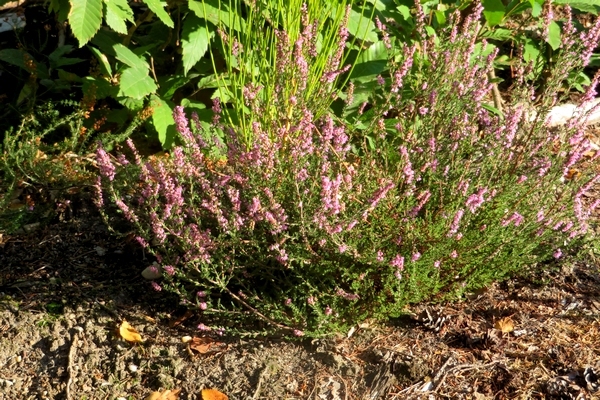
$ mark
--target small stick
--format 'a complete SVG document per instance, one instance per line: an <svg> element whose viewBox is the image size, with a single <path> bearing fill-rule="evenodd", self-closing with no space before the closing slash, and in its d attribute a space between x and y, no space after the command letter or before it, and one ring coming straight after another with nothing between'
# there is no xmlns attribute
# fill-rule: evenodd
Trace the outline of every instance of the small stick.
<svg viewBox="0 0 600 400"><path fill-rule="evenodd" d="M74 359L77 346L79 330L76 329L74 333L73 337L68 356L68 366L67 364L68 379L66 387L66 400L70 400L71 398L70 387L73 380L74 373L74 369L73 367L74 363Z"/></svg>
<svg viewBox="0 0 600 400"><path fill-rule="evenodd" d="M501 114L503 111L503 106L502 108L503 100L498 89L498 85L495 81L492 85L492 93L494 104L494 105L500 112ZM488 72L488 79L491 83L496 77L495 72L493 68Z"/></svg>
<svg viewBox="0 0 600 400"><path fill-rule="evenodd" d="M291 330L293 329L289 327L282 324L280 324L269 318L254 308L244 301L238 296L236 295L227 288L225 286L224 290L231 296L252 312L276 327L286 330Z"/></svg>

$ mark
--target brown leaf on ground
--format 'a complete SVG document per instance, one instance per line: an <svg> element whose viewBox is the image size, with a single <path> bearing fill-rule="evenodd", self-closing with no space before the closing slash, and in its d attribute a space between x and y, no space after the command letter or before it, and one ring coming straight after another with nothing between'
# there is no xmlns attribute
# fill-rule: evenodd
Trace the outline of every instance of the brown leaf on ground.
<svg viewBox="0 0 600 400"><path fill-rule="evenodd" d="M201 393L201 396L202 400L228 400L228 396L217 390L213 389L203 389Z"/></svg>
<svg viewBox="0 0 600 400"><path fill-rule="evenodd" d="M156 391L150 394L145 400L178 400L179 398L179 394L181 391L181 389L178 389L174 390L167 390L163 392L160 392Z"/></svg>
<svg viewBox="0 0 600 400"><path fill-rule="evenodd" d="M169 323L169 327L173 328L176 327L189 318L194 315L193 311L191 310L187 310L184 315L181 316L175 319L172 319Z"/></svg>
<svg viewBox="0 0 600 400"><path fill-rule="evenodd" d="M513 320L509 317L505 317L495 322L494 327L494 328L499 330L504 333L509 333L513 331L514 329L514 324Z"/></svg>
<svg viewBox="0 0 600 400"><path fill-rule="evenodd" d="M189 343L190 348L196 351L201 354L205 354L215 350L216 347L224 346L224 343L218 342L208 337L203 337L201 338L197 337L193 337Z"/></svg>
<svg viewBox="0 0 600 400"><path fill-rule="evenodd" d="M127 321L123 320L123 321L119 329L119 332L122 338L127 341L133 343L141 343L143 340L141 336L137 331L137 330L130 325Z"/></svg>

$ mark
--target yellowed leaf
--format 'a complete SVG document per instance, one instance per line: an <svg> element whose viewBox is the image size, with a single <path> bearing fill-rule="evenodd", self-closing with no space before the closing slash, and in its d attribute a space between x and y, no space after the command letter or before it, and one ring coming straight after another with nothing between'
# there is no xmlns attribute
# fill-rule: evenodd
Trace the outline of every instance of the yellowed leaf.
<svg viewBox="0 0 600 400"><path fill-rule="evenodd" d="M201 396L202 400L228 400L228 396L217 390L213 389L203 389L201 393Z"/></svg>
<svg viewBox="0 0 600 400"><path fill-rule="evenodd" d="M181 391L181 389L178 389L174 390L165 390L164 392L160 392L156 391L147 396L145 400L178 400L179 398L179 394Z"/></svg>
<svg viewBox="0 0 600 400"><path fill-rule="evenodd" d="M137 330L130 325L127 321L123 320L123 321L119 329L120 334L123 339L129 342L136 343L141 343L143 340L141 336L137 331Z"/></svg>
<svg viewBox="0 0 600 400"><path fill-rule="evenodd" d="M509 333L513 331L514 329L514 323L510 317L505 317L495 322L494 327L494 328L499 330L503 332L504 333Z"/></svg>

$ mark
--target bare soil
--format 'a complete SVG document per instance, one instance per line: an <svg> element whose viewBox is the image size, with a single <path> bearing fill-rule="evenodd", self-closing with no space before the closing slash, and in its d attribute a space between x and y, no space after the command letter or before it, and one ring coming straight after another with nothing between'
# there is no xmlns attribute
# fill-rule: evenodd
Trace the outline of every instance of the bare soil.
<svg viewBox="0 0 600 400"><path fill-rule="evenodd" d="M0 238L0 399L145 399L152 391L181 389L179 399L201 399L201 389L215 388L233 399L518 399L571 398L600 399L597 376L600 372L600 269L593 246L558 264L539 265L526 277L492 285L453 303L416 305L409 310L412 314L384 325L364 323L349 335L323 340L292 341L286 338L249 339L198 331L197 326L205 321L203 315L186 312L169 293L153 291L139 273L150 263L133 243L111 236L92 207L83 201L75 202L48 227L28 226L29 232ZM126 319L146 340L140 344L131 344L122 339L117 328ZM196 337L206 345L196 352L182 337Z"/></svg>

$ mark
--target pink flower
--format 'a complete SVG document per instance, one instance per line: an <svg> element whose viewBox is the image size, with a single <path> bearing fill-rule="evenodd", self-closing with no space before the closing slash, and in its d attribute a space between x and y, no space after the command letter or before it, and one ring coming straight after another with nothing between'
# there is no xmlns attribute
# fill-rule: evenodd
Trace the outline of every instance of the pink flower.
<svg viewBox="0 0 600 400"><path fill-rule="evenodd" d="M392 260L390 264L395 267L399 269L399 270L403 270L404 268L404 257L400 256L401 255L396 255L396 257Z"/></svg>
<svg viewBox="0 0 600 400"><path fill-rule="evenodd" d="M203 331L210 331L211 329L211 328L202 323L200 323L197 327L198 330Z"/></svg>
<svg viewBox="0 0 600 400"><path fill-rule="evenodd" d="M100 143L99 142L96 152L96 162L101 174L106 177L111 181L114 179L116 170L109 156Z"/></svg>
<svg viewBox="0 0 600 400"><path fill-rule="evenodd" d="M414 262L418 261L421 257L421 253L420 252L416 252L412 254L411 261Z"/></svg>
<svg viewBox="0 0 600 400"><path fill-rule="evenodd" d="M174 275L175 271L174 267L170 265L165 265L167 266L163 266L163 269L170 275Z"/></svg>
<svg viewBox="0 0 600 400"><path fill-rule="evenodd" d="M328 305L325 309L324 313L328 316L332 314L333 311Z"/></svg>
<svg viewBox="0 0 600 400"><path fill-rule="evenodd" d="M300 330L295 329L293 332L294 335L298 337L300 337L304 336L304 332Z"/></svg>
<svg viewBox="0 0 600 400"><path fill-rule="evenodd" d="M200 302L199 304L199 308L202 310L206 310L207 308L208 307L206 302Z"/></svg>
<svg viewBox="0 0 600 400"><path fill-rule="evenodd" d="M160 292L162 289L162 287L157 283L153 281L152 280L151 285L152 287L155 291Z"/></svg>
<svg viewBox="0 0 600 400"><path fill-rule="evenodd" d="M557 259L561 258L563 254L560 248L556 250L553 255L555 259Z"/></svg>

